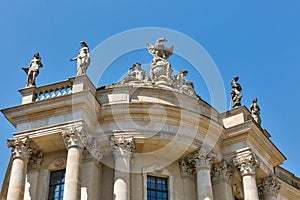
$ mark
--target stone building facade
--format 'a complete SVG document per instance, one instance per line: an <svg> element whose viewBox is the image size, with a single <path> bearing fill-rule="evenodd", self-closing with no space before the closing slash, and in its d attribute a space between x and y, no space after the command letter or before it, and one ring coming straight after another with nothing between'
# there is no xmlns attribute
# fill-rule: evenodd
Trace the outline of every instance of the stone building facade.
<svg viewBox="0 0 300 200"><path fill-rule="evenodd" d="M12 139L7 142L12 151L10 160L1 191L1 199L16 200L27 199L37 200L56 199L75 200L79 199L102 200L136 200L157 199L180 200L249 200L300 199L300 179L279 166L287 159L270 140L270 134L255 121L246 107L242 106L220 113L195 94L192 83L184 80L185 70L173 78L170 77L172 70L164 54L173 48L160 52L151 51L156 47L149 44L149 51L154 54L149 78L145 76L138 63L129 70L127 77L118 83L96 88L85 74L67 80L39 87L34 86L21 89L22 99L21 105L1 110L5 116L16 128Z"/></svg>

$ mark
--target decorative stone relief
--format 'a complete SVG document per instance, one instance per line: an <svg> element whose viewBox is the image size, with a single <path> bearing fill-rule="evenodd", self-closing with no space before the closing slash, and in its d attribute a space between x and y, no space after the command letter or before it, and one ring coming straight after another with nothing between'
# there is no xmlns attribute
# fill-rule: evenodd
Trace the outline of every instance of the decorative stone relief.
<svg viewBox="0 0 300 200"><path fill-rule="evenodd" d="M234 163L236 167L240 170L241 174L241 176L250 175L255 175L256 169L259 165L259 162L255 154L250 151L249 151L239 155L238 154L234 160Z"/></svg>
<svg viewBox="0 0 300 200"><path fill-rule="evenodd" d="M32 169L39 168L41 165L41 161L42 163L43 157L44 155L42 150L33 148L32 151L31 158L30 156L29 163L29 168Z"/></svg>
<svg viewBox="0 0 300 200"><path fill-rule="evenodd" d="M33 148L32 150L31 139L30 141L28 137L24 137L26 138L9 139L7 140L7 144L8 148L11 148L12 154L12 158L14 159L18 158L24 160L28 160L32 154Z"/></svg>
<svg viewBox="0 0 300 200"><path fill-rule="evenodd" d="M110 136L109 141L110 141L110 145L114 155L117 156L131 155L129 156L132 157L133 157L135 150L135 148L134 137L130 136L131 137L119 136Z"/></svg>
<svg viewBox="0 0 300 200"><path fill-rule="evenodd" d="M281 187L281 185L277 178L274 176L271 176L258 180L258 184L259 194L260 198L269 197L271 196L276 198L277 197Z"/></svg>
<svg viewBox="0 0 300 200"><path fill-rule="evenodd" d="M214 182L227 180L226 181L232 182L231 181L233 174L233 168L229 165L228 164L224 159L222 162L214 165L212 172L212 181Z"/></svg>
<svg viewBox="0 0 300 200"><path fill-rule="evenodd" d="M63 169L66 167L66 158L64 157L58 157L60 158L56 158L53 162L48 165L48 169L50 170L54 170Z"/></svg>

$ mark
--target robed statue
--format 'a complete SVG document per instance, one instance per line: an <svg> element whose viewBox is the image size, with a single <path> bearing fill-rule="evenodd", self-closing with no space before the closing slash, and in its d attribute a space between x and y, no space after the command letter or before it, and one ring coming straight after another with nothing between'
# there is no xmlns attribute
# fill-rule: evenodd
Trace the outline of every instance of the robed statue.
<svg viewBox="0 0 300 200"><path fill-rule="evenodd" d="M70 61L77 61L77 72L76 76L78 76L86 74L87 69L90 63L90 58L88 45L83 41L81 41L80 44L82 48L80 49L78 54L77 57L70 59Z"/></svg>
<svg viewBox="0 0 300 200"><path fill-rule="evenodd" d="M231 82L232 89L231 92L232 104L232 108L235 108L241 106L242 93L241 94L242 89L241 85L238 83L237 82L239 79L240 78L236 76L236 78L235 76Z"/></svg>
<svg viewBox="0 0 300 200"><path fill-rule="evenodd" d="M26 87L31 87L36 85L35 82L37 75L38 77L39 72L39 68L41 68L43 66L41 62L41 56L40 58L39 53L35 52L37 53L34 53L34 57L33 58L30 62L29 66L28 67L24 67L22 68L25 72L27 74Z"/></svg>
<svg viewBox="0 0 300 200"><path fill-rule="evenodd" d="M250 107L251 115L256 122L260 125L261 125L260 109L259 105L257 103L257 98L254 98L252 103Z"/></svg>

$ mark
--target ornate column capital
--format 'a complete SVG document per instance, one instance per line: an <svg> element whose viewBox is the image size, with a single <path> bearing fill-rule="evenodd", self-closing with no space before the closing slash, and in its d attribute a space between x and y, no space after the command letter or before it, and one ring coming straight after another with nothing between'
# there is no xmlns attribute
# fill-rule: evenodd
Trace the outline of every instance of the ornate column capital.
<svg viewBox="0 0 300 200"><path fill-rule="evenodd" d="M216 155L215 154L211 152L211 153L206 154L199 152L195 154L194 155L194 159L196 163L195 162L196 170L197 171L198 171L202 169L207 169L211 170L211 168L215 159Z"/></svg>
<svg viewBox="0 0 300 200"><path fill-rule="evenodd" d="M133 157L135 152L135 148L134 137L130 136L123 136L125 135L119 136L113 136L113 135L109 137L110 146L113 152L114 156L127 156Z"/></svg>
<svg viewBox="0 0 300 200"><path fill-rule="evenodd" d="M224 181L229 181L231 185L231 183L233 174L233 168L229 165L228 165L227 161L224 160L220 163L216 164L213 166L212 175L212 180L213 182Z"/></svg>
<svg viewBox="0 0 300 200"><path fill-rule="evenodd" d="M32 149L31 142L28 137L24 137L26 138L9 139L7 140L7 144L8 148L11 148L12 154L12 158L14 159L18 158L23 160L27 160L27 162L29 158L32 153Z"/></svg>
<svg viewBox="0 0 300 200"><path fill-rule="evenodd" d="M273 197L277 198L277 196L280 190L281 186L281 185L277 178L273 175L265 178L259 179L258 182L259 196L263 198L264 197Z"/></svg>
<svg viewBox="0 0 300 200"><path fill-rule="evenodd" d="M247 152L243 152L239 154L238 154L234 160L234 163L236 167L240 170L241 176L250 175L255 175L256 169L259 165L259 162L256 156L253 152L249 151L245 151Z"/></svg>
<svg viewBox="0 0 300 200"><path fill-rule="evenodd" d="M30 169L35 169L40 167L43 159L44 155L43 151L40 149L32 148L31 155L29 161L29 163L28 164Z"/></svg>
<svg viewBox="0 0 300 200"><path fill-rule="evenodd" d="M83 149L83 144L80 138L81 136L81 130L76 129L75 127L72 127L68 129L62 129L62 136L67 147L67 149L74 147L78 148Z"/></svg>
<svg viewBox="0 0 300 200"><path fill-rule="evenodd" d="M189 162L192 160L189 160L187 156L185 157L180 159L179 161L179 165L182 177L189 177L194 178L195 170L195 166L193 162Z"/></svg>

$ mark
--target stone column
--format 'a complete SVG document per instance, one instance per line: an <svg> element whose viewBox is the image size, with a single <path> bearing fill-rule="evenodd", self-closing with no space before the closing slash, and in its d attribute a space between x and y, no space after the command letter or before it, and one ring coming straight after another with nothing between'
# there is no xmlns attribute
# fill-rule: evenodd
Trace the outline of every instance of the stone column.
<svg viewBox="0 0 300 200"><path fill-rule="evenodd" d="M232 182L233 170L231 166L225 161L220 162L222 163L216 164L214 165L212 175L213 192L214 200L232 200L234 199L233 195L232 186Z"/></svg>
<svg viewBox="0 0 300 200"><path fill-rule="evenodd" d="M131 162L134 155L135 149L134 138L132 137L118 136L111 136L110 139L110 145L112 149L114 155L115 163L114 190L113 188L114 196L114 200L130 200L130 176Z"/></svg>
<svg viewBox="0 0 300 200"><path fill-rule="evenodd" d="M196 162L195 164L196 168L197 184L197 192L198 200L213 200L213 196L211 178L211 168L215 157L216 156L211 153L207 154L200 153L196 153L194 158Z"/></svg>
<svg viewBox="0 0 300 200"><path fill-rule="evenodd" d="M243 152L238 154L235 160L235 165L240 171L240 173L242 177L243 184L244 200L259 200L257 187L256 182L256 169L259 165L259 163L255 155L255 154L248 150L249 151Z"/></svg>
<svg viewBox="0 0 300 200"><path fill-rule="evenodd" d="M12 151L12 165L10 178L7 196L7 200L20 200L24 198L25 181L26 179L27 165L31 152L32 149L29 141L28 138L21 139L17 138L18 139L8 140L7 145Z"/></svg>
<svg viewBox="0 0 300 200"><path fill-rule="evenodd" d="M64 196L64 200L79 200L81 197L81 173L82 157L83 145L80 139L80 132L74 128L73 128L69 130L64 130L62 131L62 135L67 147L68 151L67 156L66 173L65 177Z"/></svg>
<svg viewBox="0 0 300 200"><path fill-rule="evenodd" d="M280 183L275 176L270 176L259 180L258 182L259 194L260 198L264 200L276 200L281 187L281 185Z"/></svg>

